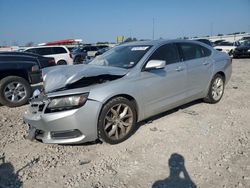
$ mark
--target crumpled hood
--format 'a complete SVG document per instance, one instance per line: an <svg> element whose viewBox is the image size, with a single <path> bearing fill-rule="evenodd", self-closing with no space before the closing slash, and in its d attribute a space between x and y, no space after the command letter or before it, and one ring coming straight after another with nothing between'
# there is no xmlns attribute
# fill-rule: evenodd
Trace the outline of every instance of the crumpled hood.
<svg viewBox="0 0 250 188"><path fill-rule="evenodd" d="M62 65L58 66L50 67L43 69L43 81L44 89L46 93L54 91L63 88L68 85L74 83L83 78L92 77L102 75L109 75L122 76L128 73L128 70L126 69L115 67L106 66L86 65Z"/></svg>

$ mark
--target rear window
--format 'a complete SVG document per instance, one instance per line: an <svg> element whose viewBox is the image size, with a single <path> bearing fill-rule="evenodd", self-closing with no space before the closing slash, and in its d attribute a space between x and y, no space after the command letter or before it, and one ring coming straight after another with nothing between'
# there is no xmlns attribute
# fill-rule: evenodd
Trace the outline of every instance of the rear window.
<svg viewBox="0 0 250 188"><path fill-rule="evenodd" d="M204 47L197 44L189 43L180 43L179 45L183 55L184 60L187 60L196 59L209 56L211 53L212 52L208 49Z"/></svg>
<svg viewBox="0 0 250 188"><path fill-rule="evenodd" d="M42 55L51 55L52 53L52 51L51 47L47 47L49 48L36 48L36 53Z"/></svg>
<svg viewBox="0 0 250 188"><path fill-rule="evenodd" d="M63 54L68 52L64 49L65 48L60 47L53 47L53 54Z"/></svg>

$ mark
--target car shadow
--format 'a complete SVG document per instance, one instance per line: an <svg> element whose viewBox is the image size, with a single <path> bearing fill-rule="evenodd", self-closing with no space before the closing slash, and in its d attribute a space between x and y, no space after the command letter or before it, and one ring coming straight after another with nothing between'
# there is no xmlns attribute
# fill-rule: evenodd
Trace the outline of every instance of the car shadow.
<svg viewBox="0 0 250 188"><path fill-rule="evenodd" d="M192 181L186 168L184 163L185 161L183 156L177 153L173 153L170 157L168 161L169 171L169 176L166 178L162 180L158 180L153 183L152 188L195 188L197 187L195 183Z"/></svg>
<svg viewBox="0 0 250 188"><path fill-rule="evenodd" d="M19 178L18 173L15 173L15 170L13 165L9 162L5 162L5 156L1 156L3 157L0 157L0 188L13 187L18 187L16 188L22 187L23 183Z"/></svg>
<svg viewBox="0 0 250 188"><path fill-rule="evenodd" d="M189 103L185 104L170 110L164 112L153 116L142 121L137 123L137 125L135 129L135 132L142 126L146 125L153 122L154 121L163 117L171 114L176 112L180 110L183 110L190 107L204 102L203 101L202 99L198 99L198 100L193 101Z"/></svg>

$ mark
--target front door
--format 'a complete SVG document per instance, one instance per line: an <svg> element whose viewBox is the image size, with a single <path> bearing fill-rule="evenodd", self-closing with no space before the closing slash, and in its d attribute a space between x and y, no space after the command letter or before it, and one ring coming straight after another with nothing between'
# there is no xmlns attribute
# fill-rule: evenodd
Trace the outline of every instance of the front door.
<svg viewBox="0 0 250 188"><path fill-rule="evenodd" d="M177 48L174 44L167 44L158 48L152 55L149 60L166 60L166 65L164 69L146 70L142 71L139 79L140 85L139 91L141 92L144 100L145 101L144 106L145 117L148 117L164 111L173 107L181 103L185 99L186 95L186 82L187 72L186 65L182 62L180 60Z"/></svg>

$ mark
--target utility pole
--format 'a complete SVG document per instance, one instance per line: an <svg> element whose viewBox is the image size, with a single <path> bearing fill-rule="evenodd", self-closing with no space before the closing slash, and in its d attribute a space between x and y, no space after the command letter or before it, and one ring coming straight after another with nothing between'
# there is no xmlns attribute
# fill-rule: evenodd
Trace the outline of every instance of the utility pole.
<svg viewBox="0 0 250 188"><path fill-rule="evenodd" d="M211 22L210 27L210 36L213 36L213 22Z"/></svg>
<svg viewBox="0 0 250 188"><path fill-rule="evenodd" d="M153 24L152 37L153 41L155 36L154 37L155 33L155 30L154 32L155 28L155 19L153 17Z"/></svg>

